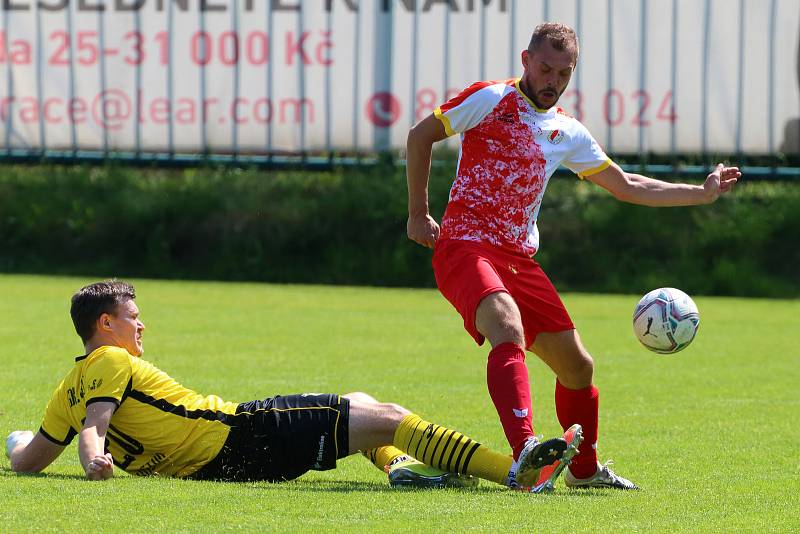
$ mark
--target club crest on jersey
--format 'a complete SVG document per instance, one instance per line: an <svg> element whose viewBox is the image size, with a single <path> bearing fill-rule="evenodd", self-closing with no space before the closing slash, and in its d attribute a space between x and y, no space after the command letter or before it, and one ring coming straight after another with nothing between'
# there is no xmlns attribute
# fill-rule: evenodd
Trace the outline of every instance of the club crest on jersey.
<svg viewBox="0 0 800 534"><path fill-rule="evenodd" d="M548 139L550 143L556 145L560 143L564 138L564 134L559 130L554 130L547 135Z"/></svg>

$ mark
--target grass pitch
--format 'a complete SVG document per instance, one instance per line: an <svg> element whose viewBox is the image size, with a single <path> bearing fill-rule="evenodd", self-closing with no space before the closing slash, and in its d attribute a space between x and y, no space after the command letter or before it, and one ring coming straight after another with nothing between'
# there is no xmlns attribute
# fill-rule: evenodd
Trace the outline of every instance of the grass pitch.
<svg viewBox="0 0 800 534"><path fill-rule="evenodd" d="M114 480L96 484L83 480L74 442L43 476L16 476L4 456L0 462L0 531L199 532L226 531L529 531L800 532L800 432L797 427L800 356L800 302L695 297L701 313L700 331L692 346L672 357L648 353L633 337L629 318L639 295L568 295L564 299L596 363L596 382L601 392L600 459L614 458L616 471L643 487L640 492L570 491L560 481L553 495L525 495L483 481L476 490L402 491L388 489L385 476L361 457L347 458L337 470L309 474L290 484L232 484L131 477L118 471ZM486 349L474 346L455 311L435 291L143 281L134 280L145 325L145 357L190 388L238 402L285 393L365 391L383 400L400 403L427 419L455 428L496 449L506 450L505 439L485 387ZM68 318L69 295L89 280L0 275L0 430L37 429L49 394L83 350ZM550 437L560 433L553 406L553 376L533 355L529 356L536 431Z"/></svg>

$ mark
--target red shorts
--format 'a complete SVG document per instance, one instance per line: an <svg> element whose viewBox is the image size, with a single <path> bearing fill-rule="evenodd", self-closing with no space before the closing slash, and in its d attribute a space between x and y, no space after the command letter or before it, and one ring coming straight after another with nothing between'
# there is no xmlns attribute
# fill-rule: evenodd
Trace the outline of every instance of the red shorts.
<svg viewBox="0 0 800 534"><path fill-rule="evenodd" d="M465 328L480 346L486 339L475 327L475 316L478 305L485 296L497 292L507 292L512 296L520 310L526 341L526 348L532 346L539 332L559 332L575 328L554 286L536 261L525 255L513 253L485 243L456 240L441 240L436 243L432 263L439 290L463 317Z"/></svg>

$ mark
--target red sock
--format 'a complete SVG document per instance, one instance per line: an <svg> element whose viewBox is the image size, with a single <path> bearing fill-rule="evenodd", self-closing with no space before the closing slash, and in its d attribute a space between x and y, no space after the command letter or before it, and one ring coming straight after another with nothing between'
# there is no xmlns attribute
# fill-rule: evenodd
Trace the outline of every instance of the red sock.
<svg viewBox="0 0 800 534"><path fill-rule="evenodd" d="M575 456L569 468L572 474L578 478L587 478L595 474L597 461L596 449L598 433L599 397L598 389L594 385L578 390L572 390L565 387L556 379L555 401L557 416L561 425L565 430L573 424L578 423L583 427L583 441L579 448L579 454Z"/></svg>
<svg viewBox="0 0 800 534"><path fill-rule="evenodd" d="M512 448L514 458L517 459L528 438L533 437L532 422L532 409L528 371L525 361L525 354L523 348L513 343L503 343L493 348L489 354L487 366L487 382L490 395L496 408L507 439Z"/></svg>

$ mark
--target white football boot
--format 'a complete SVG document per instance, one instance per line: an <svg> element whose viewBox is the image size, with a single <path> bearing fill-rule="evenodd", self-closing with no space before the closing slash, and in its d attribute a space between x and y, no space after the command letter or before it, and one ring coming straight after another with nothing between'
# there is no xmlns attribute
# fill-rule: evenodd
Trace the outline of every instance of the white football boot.
<svg viewBox="0 0 800 534"><path fill-rule="evenodd" d="M564 480L567 487L579 489L588 488L611 488L627 490L638 490L639 488L632 482L615 474L610 468L611 462L610 460L603 464L598 463L596 473L591 477L583 479L579 479L573 476L568 469L564 476Z"/></svg>

